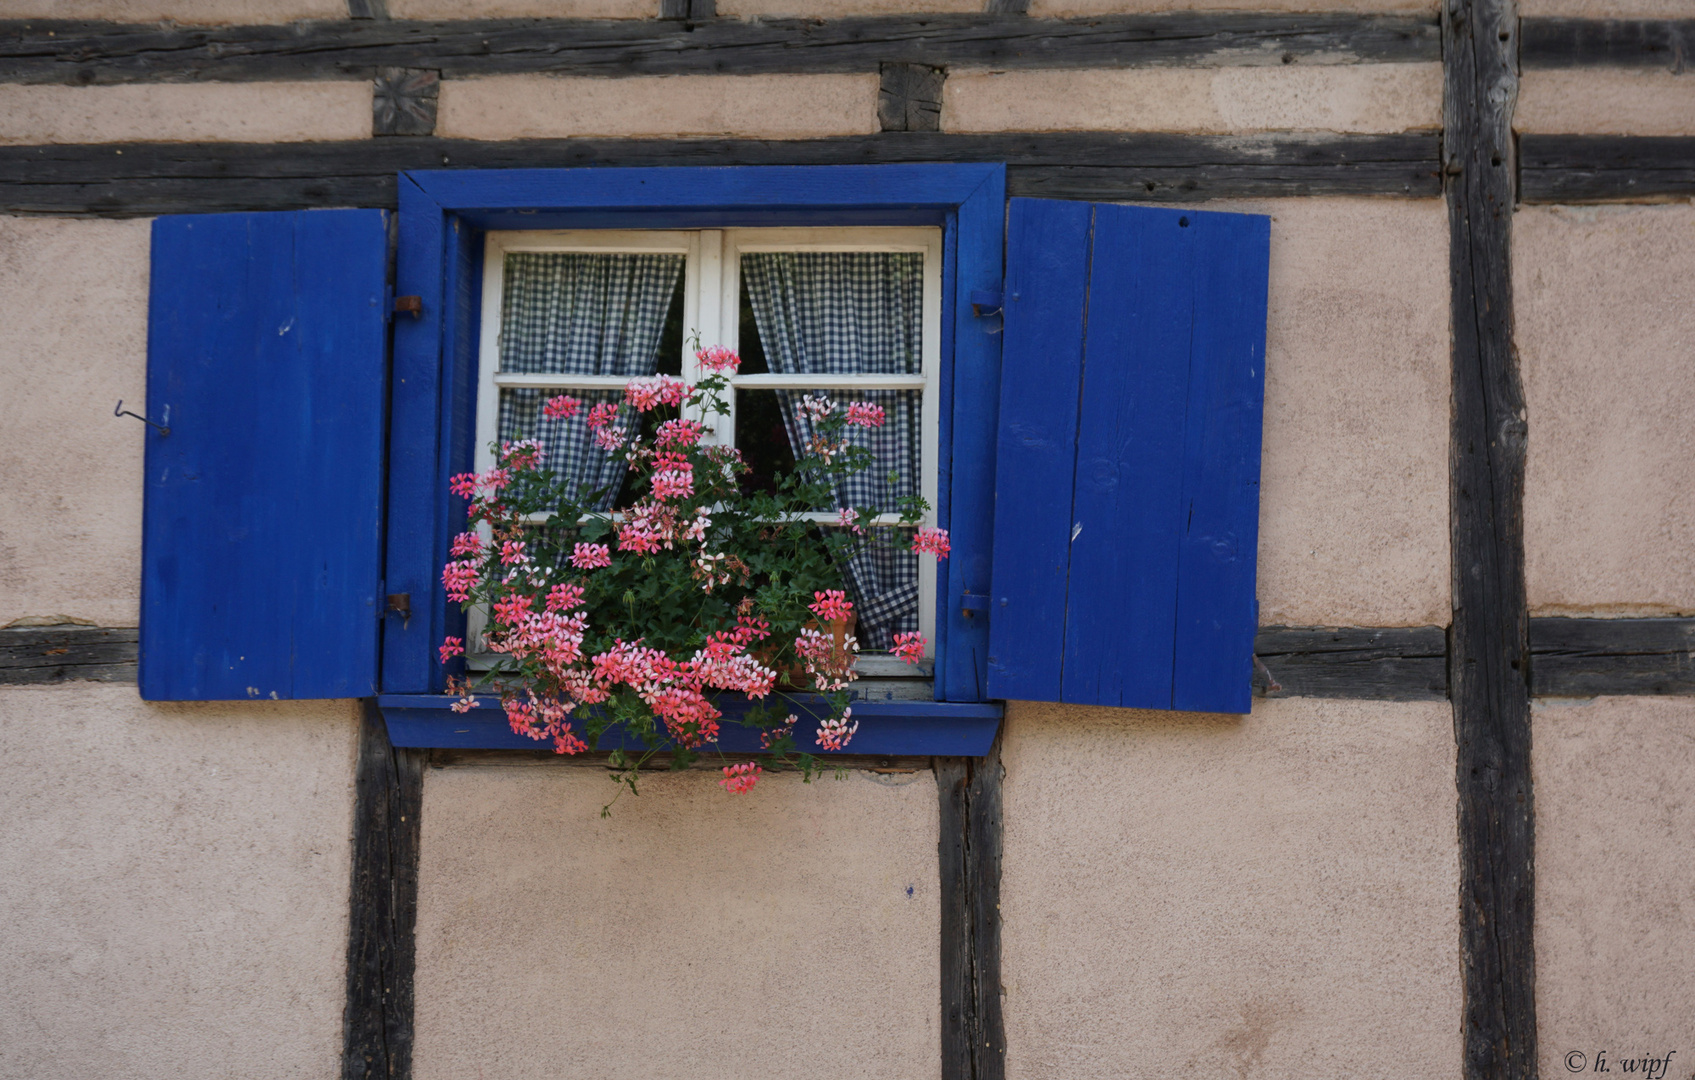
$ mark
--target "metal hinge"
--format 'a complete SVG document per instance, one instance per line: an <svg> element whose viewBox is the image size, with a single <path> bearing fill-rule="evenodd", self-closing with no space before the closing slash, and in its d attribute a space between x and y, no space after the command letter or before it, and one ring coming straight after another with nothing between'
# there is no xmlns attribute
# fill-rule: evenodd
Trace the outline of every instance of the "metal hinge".
<svg viewBox="0 0 1695 1080"><path fill-rule="evenodd" d="M961 613L967 618L972 618L977 613L987 614L990 608L990 597L985 594L973 594L968 589L962 593L961 602Z"/></svg>
<svg viewBox="0 0 1695 1080"><path fill-rule="evenodd" d="M1002 314L1002 293L998 290L976 290L969 293L969 300L973 311L973 315L977 317L985 317Z"/></svg>

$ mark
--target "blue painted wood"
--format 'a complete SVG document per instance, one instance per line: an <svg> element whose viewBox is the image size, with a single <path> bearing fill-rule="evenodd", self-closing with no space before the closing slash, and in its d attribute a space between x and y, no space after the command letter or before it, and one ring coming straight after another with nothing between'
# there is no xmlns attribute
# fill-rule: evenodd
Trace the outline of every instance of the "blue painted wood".
<svg viewBox="0 0 1695 1080"><path fill-rule="evenodd" d="M1257 621L1255 590L1270 220L1262 215L1190 213L1195 246L1194 322L1183 476L1184 531L1180 550L1172 707L1181 710L1244 713L1250 710L1253 644Z"/></svg>
<svg viewBox="0 0 1695 1080"><path fill-rule="evenodd" d="M999 178L1005 190L1003 164L906 164L890 165L547 169L414 171L405 174L441 206L468 214L517 210L545 212L581 209L597 212L752 208L764 212L801 208L898 209L926 206L953 208L986 182Z"/></svg>
<svg viewBox="0 0 1695 1080"><path fill-rule="evenodd" d="M1170 709L1179 539L1182 531L1181 487L1193 298L1193 234L1187 212L1102 205L1097 208L1089 296L1090 320L1081 391L1063 694L1064 701Z"/></svg>
<svg viewBox="0 0 1695 1080"><path fill-rule="evenodd" d="M464 503L447 492L441 447L444 422L451 419L442 368L448 222L443 208L402 174L399 184L399 233L395 279L396 294L422 297L421 317L399 316L394 321L389 459L386 591L409 594L411 617L384 616L382 687L386 692L423 692L442 689L443 674L436 650L446 632L449 606L439 578L450 538L446 523L452 518L464 519Z"/></svg>
<svg viewBox="0 0 1695 1080"><path fill-rule="evenodd" d="M953 336L954 395L943 425L944 490L937 503L953 537L954 553L938 574L937 694L952 700L978 700L986 679L987 627L963 620L953 599L966 589L988 590L992 536L992 452L1000 354L999 337L969 315L968 292L999 286L1006 168L995 164L795 167L524 170L447 170L401 174L397 293L423 296L424 317L395 322L387 591L411 594L413 618L387 617L382 685L390 693L441 690L444 674L435 649L456 624L439 587L440 568L463 509L445 492L448 476L468 466L470 391L458 374L474 368L474 301L469 318L452 314L476 270L465 253L480 229L575 227L705 228L736 224L938 224L954 235L944 334Z"/></svg>
<svg viewBox="0 0 1695 1080"><path fill-rule="evenodd" d="M853 717L860 725L845 754L856 755L925 756L982 756L989 751L1003 714L1000 705L926 702L868 702L854 705ZM378 699L394 746L481 749L550 749L552 745L513 733L495 698L479 698L479 707L461 715L450 710L453 698L437 695L383 695ZM728 755L760 753L758 732L727 719L746 709L745 701L721 701L727 720L722 724L718 750ZM641 748L640 743L614 730L601 739L600 750ZM805 751L830 756L811 739L815 725L797 724L797 741Z"/></svg>
<svg viewBox="0 0 1695 1080"><path fill-rule="evenodd" d="M1094 209L1090 204L1047 200L1012 199L1009 211L1001 404L998 428L992 595L987 617L990 631L988 695L993 698L1048 701L1061 700L1080 380L1082 371L1090 238Z"/></svg>
<svg viewBox="0 0 1695 1080"><path fill-rule="evenodd" d="M1007 297L1007 369L998 480L993 695L1113 706L1239 712L1248 710L1256 611L1254 603L1268 237L1267 218L1113 205L1095 205L1091 238L1080 244L1075 225L1089 208L1062 208L1014 203ZM1020 307L1030 278L1062 298L1082 288L1086 259L1086 317ZM1068 394L1075 423L1074 466L1063 459ZM1062 386L1044 386L1022 375L1026 367L1055 373ZM1081 375L1061 360L1082 339Z"/></svg>
<svg viewBox="0 0 1695 1080"><path fill-rule="evenodd" d="M936 679L939 696L949 701L981 701L986 695L990 629L982 618L966 618L958 601L964 593L988 593L991 584L994 535L994 469L995 427L1000 395L1001 336L998 320L977 318L971 311L970 293L1000 288L1003 272L1005 200L1004 168L996 167L958 204L955 216L957 231L956 279L952 286L953 363L950 447L951 466L947 524L953 553L938 565L937 586L942 598L938 637L946 646L937 652Z"/></svg>
<svg viewBox="0 0 1695 1080"><path fill-rule="evenodd" d="M148 413L172 429L169 437L147 430L139 687L146 700L355 698L376 689L380 562L387 214L372 209L323 211L161 217L153 223L148 353Z"/></svg>

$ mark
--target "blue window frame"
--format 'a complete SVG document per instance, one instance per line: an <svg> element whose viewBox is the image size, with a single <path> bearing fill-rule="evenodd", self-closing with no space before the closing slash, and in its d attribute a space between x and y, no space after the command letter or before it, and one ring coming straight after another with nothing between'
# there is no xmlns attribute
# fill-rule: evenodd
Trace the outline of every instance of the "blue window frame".
<svg viewBox="0 0 1695 1080"><path fill-rule="evenodd" d="M451 714L437 645L464 625L437 576L465 508L447 492L448 477L473 466L481 259L487 230L883 225L940 227L944 238L936 519L952 533L953 556L937 569L934 701L860 703L853 753L978 754L989 748L1001 710L990 698L1239 713L1250 706L1269 221L1261 216L1005 198L1001 165L439 171L400 176L396 292L421 299L415 316L397 315L387 362L382 285L390 217L374 209L184 216L155 221L147 412L166 418L171 434L149 429L144 514L141 692L156 701L378 695L398 745L534 746L508 730L499 709ZM722 748L739 752L753 733L731 725Z"/></svg>
<svg viewBox="0 0 1695 1080"><path fill-rule="evenodd" d="M937 568L934 702L863 703L854 712L863 723L852 750L861 753L983 753L992 737L1001 709L986 702L988 643L986 620L963 606L962 597L987 593L992 563L993 468L1000 371L998 321L977 316L970 297L997 290L1002 276L1005 210L1004 165L922 165L434 171L401 174L396 293L421 297L421 315L398 319L394 330L385 589L412 597L409 618L390 617L384 632L381 703L397 741L443 746L534 746L508 731L499 710L461 715L444 711L445 672L435 648L446 634L463 634L463 613L447 601L437 579L465 506L446 491L449 475L472 468L482 241L487 230L591 228L687 229L756 226L929 225L943 229L943 299L937 519L952 535L953 555ZM727 728L725 750L739 748Z"/></svg>

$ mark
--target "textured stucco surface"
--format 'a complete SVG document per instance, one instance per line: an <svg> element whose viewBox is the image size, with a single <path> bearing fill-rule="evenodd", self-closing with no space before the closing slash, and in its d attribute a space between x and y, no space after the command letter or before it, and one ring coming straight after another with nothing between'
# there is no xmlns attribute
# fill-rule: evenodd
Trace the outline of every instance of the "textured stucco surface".
<svg viewBox="0 0 1695 1080"><path fill-rule="evenodd" d="M1556 16L1594 18L1688 18L1691 14L1689 0L1518 0L1518 14L1522 17Z"/></svg>
<svg viewBox="0 0 1695 1080"><path fill-rule="evenodd" d="M372 85L368 82L315 81L309 82L147 84L89 87L46 85L0 85L0 143L17 144L216 141L247 142L286 142L369 138L372 126Z"/></svg>
<svg viewBox="0 0 1695 1080"><path fill-rule="evenodd" d="M1695 212L1695 204L1661 206L1523 209L1514 221L1515 320L1529 424L1525 503L1527 588L1533 614L1695 614L1695 428Z"/></svg>
<svg viewBox="0 0 1695 1080"><path fill-rule="evenodd" d="M1003 973L1009 1080L1200 1076L1275 1078L1458 1075L1461 1055L1453 737L1447 703L1376 703L1290 699L1256 702L1249 717L1009 705L1004 754Z"/></svg>
<svg viewBox="0 0 1695 1080"><path fill-rule="evenodd" d="M1213 68L1169 68L1006 71L966 71L950 73L943 90L942 128L951 131L1064 130L1176 131L1219 134L1274 130L1321 130L1351 132L1396 132L1441 126L1442 72L1439 64L1318 65L1290 65Z"/></svg>
<svg viewBox="0 0 1695 1080"><path fill-rule="evenodd" d="M1686 1078L1695 1067L1695 1039L1689 1002L1695 999L1695 902L1687 883L1695 854L1695 699L1601 698L1584 702L1540 702L1533 712L1533 765L1536 807L1536 987L1542 1077L1567 1075L1566 1052L1608 1050L1614 1076L1621 1072L1620 1059L1678 1051L1669 1076Z"/></svg>
<svg viewBox="0 0 1695 1080"><path fill-rule="evenodd" d="M656 18L659 10L658 0L388 0L388 10L392 18L417 19L438 19L524 17L580 18Z"/></svg>
<svg viewBox="0 0 1695 1080"><path fill-rule="evenodd" d="M308 19L341 19L347 16L346 0L0 0L0 19L35 18L106 20L129 23L145 23L166 20L182 24L266 24Z"/></svg>
<svg viewBox="0 0 1695 1080"><path fill-rule="evenodd" d="M1695 75L1675 75L1665 70L1534 70L1523 72L1512 125L1520 132L1671 136L1695 134ZM1683 11L1685 18L1695 14L1695 7Z"/></svg>
<svg viewBox="0 0 1695 1080"><path fill-rule="evenodd" d="M935 12L981 12L984 6L982 0L718 0L716 8L719 15L744 17L765 16L785 16L823 18L834 18L859 15L892 15Z"/></svg>
<svg viewBox="0 0 1695 1080"><path fill-rule="evenodd" d="M356 711L350 702L147 704L128 685L75 683L49 687L0 687L0 906L6 925L0 948L0 1076L46 1080L110 1077L134 1080L253 1076L317 1080L338 1074L344 991Z"/></svg>
<svg viewBox="0 0 1695 1080"><path fill-rule="evenodd" d="M1036 16L1093 15L1107 13L1136 13L1178 10L1230 10L1311 12L1324 11L1351 11L1371 13L1434 13L1438 8L1434 0L1030 0L1030 14Z"/></svg>
<svg viewBox="0 0 1695 1080"><path fill-rule="evenodd" d="M833 74L829 75L722 75L638 77L615 79L547 76L507 76L443 81L440 91L437 134L444 137L492 139L592 136L691 136L734 135L769 138L796 138L876 132L877 74Z"/></svg>
<svg viewBox="0 0 1695 1080"><path fill-rule="evenodd" d="M133 626L137 623L144 426L136 420L111 416L118 398L139 413L144 410L149 222L0 217L0 380L7 388L0 461L6 495L0 502L0 627L26 617L49 622L73 619L104 625Z"/></svg>
<svg viewBox="0 0 1695 1080"><path fill-rule="evenodd" d="M637 799L625 794L605 821L598 814L615 789L601 768L543 765L429 770L425 779L418 943L416 1076L421 1080L568 1078L719 1077L736 1080L803 1075L920 1078L939 1074L937 791L931 772L886 776L857 772L802 784L794 775L768 776L748 796L727 796L706 771L651 776Z"/></svg>
<svg viewBox="0 0 1695 1080"><path fill-rule="evenodd" d="M1449 331L1446 210L1439 200L1283 199L1206 204L1206 208L1271 214L1272 219L1258 575L1261 624L1267 625L1446 625L1450 609L1448 517Z"/></svg>

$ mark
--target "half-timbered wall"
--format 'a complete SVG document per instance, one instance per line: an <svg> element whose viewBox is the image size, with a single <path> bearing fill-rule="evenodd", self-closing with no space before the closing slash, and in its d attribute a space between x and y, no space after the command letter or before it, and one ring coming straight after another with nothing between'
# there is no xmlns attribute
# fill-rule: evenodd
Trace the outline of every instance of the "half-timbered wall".
<svg viewBox="0 0 1695 1080"><path fill-rule="evenodd" d="M0 257L0 370L9 389L0 452L0 806L2 1076L789 1077L1429 1076L1522 1077L1566 1072L1568 1051L1694 1058L1695 921L1681 881L1695 854L1695 621L1695 364L1695 76L1684 71L1695 34L1685 0L1456 0L1447 16L1423 0L1217 0L1199 15L1167 0L989 0L936 0L929 31L893 0L457 0L0 0ZM143 426L111 409L144 396L149 217L200 210L395 205L394 173L427 166L804 163L1005 160L1013 194L1243 209L1272 216L1259 573L1261 696L1242 718L1009 703L997 758L979 767L968 824L949 801L959 762L856 759L839 779L766 778L748 798L725 798L706 771L656 778L599 817L615 789L598 763L489 752L436 753L423 762L421 798L375 816L358 703L143 704L134 690ZM372 829L417 841L417 867L380 879L407 923L392 988L349 977L348 938L369 915ZM999 843L999 889L976 894L994 935L949 944L962 826ZM1001 1008L944 1009L968 960ZM1168 34L1113 22L1152 12L1184 21ZM626 35L639 47L594 51L595 35ZM1510 57L1501 76L1461 48ZM401 92L407 70L442 73Z"/></svg>

